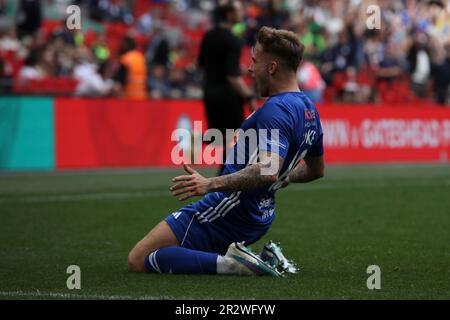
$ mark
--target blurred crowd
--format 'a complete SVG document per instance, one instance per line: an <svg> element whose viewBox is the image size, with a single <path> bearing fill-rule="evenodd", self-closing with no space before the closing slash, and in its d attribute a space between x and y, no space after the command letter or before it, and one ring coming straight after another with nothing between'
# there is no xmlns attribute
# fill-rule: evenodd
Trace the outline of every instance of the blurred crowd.
<svg viewBox="0 0 450 320"><path fill-rule="evenodd" d="M196 64L199 47L203 33L213 25L213 10L217 1L208 0L10 0L0 0L0 93L71 94L82 96L124 96L138 99L185 98L199 99L202 95L202 75ZM450 0L243 0L246 16L244 22L234 26L233 31L243 41L242 71L245 75L256 33L262 24L296 31L306 48L304 61L298 71L299 86L315 101L368 103L385 102L412 103L416 101L434 101L441 104L450 104ZM69 30L66 25L67 7L73 3L81 8L81 30ZM382 9L378 18L376 9L368 14L368 6ZM246 81L251 84L251 79L246 76Z"/></svg>

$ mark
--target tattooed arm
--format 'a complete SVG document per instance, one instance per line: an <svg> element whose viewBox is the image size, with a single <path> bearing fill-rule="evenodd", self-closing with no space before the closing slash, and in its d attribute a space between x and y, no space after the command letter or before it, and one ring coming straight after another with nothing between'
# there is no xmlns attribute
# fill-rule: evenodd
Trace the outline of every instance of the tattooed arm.
<svg viewBox="0 0 450 320"><path fill-rule="evenodd" d="M324 176L324 161L323 156L314 157L306 156L303 163L298 166L289 174L287 182L298 183L304 183L309 182L315 180Z"/></svg>
<svg viewBox="0 0 450 320"><path fill-rule="evenodd" d="M260 162L249 166L237 172L231 174L210 178L206 178L202 176L196 171L187 165L184 165L184 169L190 174L177 177L171 180L179 183L171 187L172 194L180 200L185 200L193 196L200 196L212 192L222 191L229 192L248 190L269 185L277 181L279 170L282 166L284 160L275 153L263 152L260 156Z"/></svg>
<svg viewBox="0 0 450 320"><path fill-rule="evenodd" d="M269 185L277 181L279 169L282 167L283 162L283 158L279 157L276 153L264 153L264 154L260 156L261 161L253 165L248 166L241 170L232 174L211 178L211 185L210 192L221 191L230 192L247 190L261 187Z"/></svg>

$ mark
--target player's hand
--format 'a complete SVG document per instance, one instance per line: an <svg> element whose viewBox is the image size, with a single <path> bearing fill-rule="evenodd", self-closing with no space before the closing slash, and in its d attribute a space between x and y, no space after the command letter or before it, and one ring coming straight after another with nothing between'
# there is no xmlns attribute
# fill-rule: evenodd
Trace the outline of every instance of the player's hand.
<svg viewBox="0 0 450 320"><path fill-rule="evenodd" d="M172 191L172 195L176 197L181 201L188 199L194 196L200 196L204 195L208 193L210 189L210 179L206 178L201 175L195 170L186 164L184 164L184 170L190 175L183 175L173 178L172 182L178 183L173 186L169 189Z"/></svg>

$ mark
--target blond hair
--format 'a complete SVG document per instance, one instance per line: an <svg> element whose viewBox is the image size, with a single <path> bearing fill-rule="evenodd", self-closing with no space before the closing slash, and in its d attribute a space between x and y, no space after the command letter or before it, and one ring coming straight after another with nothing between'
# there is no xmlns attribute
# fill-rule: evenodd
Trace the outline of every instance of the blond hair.
<svg viewBox="0 0 450 320"><path fill-rule="evenodd" d="M286 30L270 28L266 26L260 27L257 37L257 42L262 46L263 52L271 55L279 59L281 64L291 70L296 71L303 57L304 47L299 40L299 36L293 32Z"/></svg>

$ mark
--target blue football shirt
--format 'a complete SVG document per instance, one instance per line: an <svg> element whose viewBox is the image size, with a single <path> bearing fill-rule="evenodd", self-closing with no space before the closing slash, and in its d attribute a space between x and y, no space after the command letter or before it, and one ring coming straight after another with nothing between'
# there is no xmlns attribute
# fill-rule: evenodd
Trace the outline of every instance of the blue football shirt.
<svg viewBox="0 0 450 320"><path fill-rule="evenodd" d="M258 151L268 151L275 152L285 160L280 171L278 181L270 186L232 193L217 192L206 195L202 201L214 203L225 197L230 198L236 206L223 218L238 222L265 225L270 224L275 217L275 193L281 187L282 182L297 165L306 154L313 156L319 156L323 154L323 135L318 112L308 97L302 92L285 92L269 97L264 104L244 121L241 127L242 131L234 145L232 153L228 155L222 175L233 173L241 170L247 166L258 161ZM256 144L244 137L247 132L256 132L258 140Z"/></svg>

